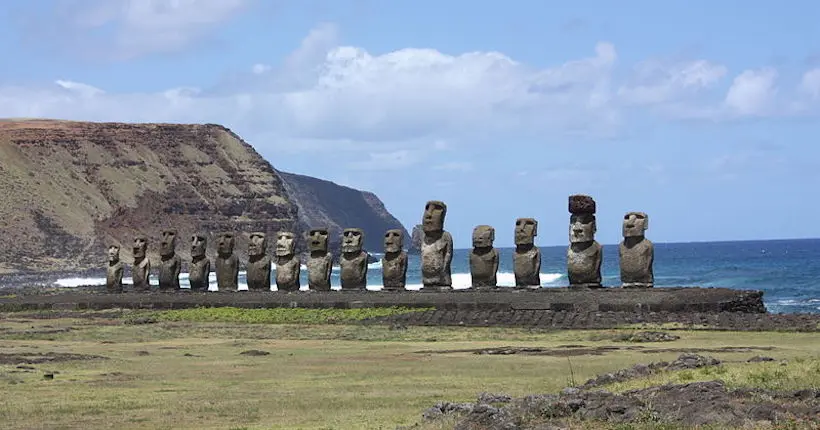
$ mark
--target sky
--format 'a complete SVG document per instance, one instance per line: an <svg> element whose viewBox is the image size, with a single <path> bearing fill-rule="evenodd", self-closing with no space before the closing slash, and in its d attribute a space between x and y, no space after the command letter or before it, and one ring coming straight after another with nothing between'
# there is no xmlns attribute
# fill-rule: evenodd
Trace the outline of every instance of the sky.
<svg viewBox="0 0 820 430"><path fill-rule="evenodd" d="M612 244L621 240L621 220L627 211L645 211L650 220L647 236L655 242L674 242L820 237L820 47L820 2L722 1L596 1L552 2L533 0L484 1L268 0L12 0L0 3L0 117L31 117L124 122L218 123L233 129L279 170L311 175L375 193L408 229L420 222L426 200L444 200L448 206L446 226L458 247L470 247L472 228L482 223L496 227L496 246L511 246L516 217L539 219L539 246L568 244L567 198L571 194L590 194L598 203L598 241Z"/></svg>

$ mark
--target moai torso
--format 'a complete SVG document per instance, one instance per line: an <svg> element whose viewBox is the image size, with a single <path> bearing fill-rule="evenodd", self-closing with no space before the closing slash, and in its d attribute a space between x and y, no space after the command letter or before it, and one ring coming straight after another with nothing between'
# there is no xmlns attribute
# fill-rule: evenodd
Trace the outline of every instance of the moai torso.
<svg viewBox="0 0 820 430"><path fill-rule="evenodd" d="M133 250L134 262L132 269L132 279L133 289L136 291L146 291L150 290L150 286L149 279L151 266L146 254L148 245L147 238L141 236L136 238L135 237Z"/></svg>
<svg viewBox="0 0 820 430"><path fill-rule="evenodd" d="M175 253L176 241L176 231L163 231L160 246L160 255L159 272L158 277L160 290L175 290L179 289L179 276L181 269L182 262L180 257Z"/></svg>
<svg viewBox="0 0 820 430"><path fill-rule="evenodd" d="M421 246L422 282L424 287L433 287L448 288L452 287L451 268L453 248L453 242L451 234L444 230L444 222L446 215L446 205L440 201L429 201L426 206L422 224L424 235Z"/></svg>
<svg viewBox="0 0 820 430"><path fill-rule="evenodd" d="M267 246L267 238L265 233L259 232L251 233L248 248L248 261L246 271L247 284L249 291L269 291L271 286L270 284L271 272L271 258L266 254Z"/></svg>
<svg viewBox="0 0 820 430"><path fill-rule="evenodd" d="M534 240L537 235L537 221L532 218L520 218L516 220L515 233L515 243L516 247L513 256L515 283L517 287L540 287L541 252L539 248L534 245Z"/></svg>
<svg viewBox="0 0 820 430"><path fill-rule="evenodd" d="M405 289L406 284L407 262L408 258L407 254L403 249L403 231L399 229L391 229L386 232L384 242L384 256L382 260L383 291L400 291Z"/></svg>
<svg viewBox="0 0 820 430"><path fill-rule="evenodd" d="M330 279L332 270L332 256L328 250L328 231L325 229L313 229L308 232L307 242L310 253L307 263L309 289L319 291L331 291Z"/></svg>
<svg viewBox="0 0 820 430"><path fill-rule="evenodd" d="M122 281L124 269L124 265L119 256L120 249L118 246L112 245L108 250L108 260L106 282L106 291L113 293L118 293L123 291L123 286Z"/></svg>
<svg viewBox="0 0 820 430"><path fill-rule="evenodd" d="M209 275L211 270L210 261L206 256L207 244L207 237L203 234L194 234L191 239L191 252L192 260L189 267L189 280L192 291L207 291L209 288Z"/></svg>
<svg viewBox="0 0 820 430"><path fill-rule="evenodd" d="M362 290L366 289L368 264L368 253L362 249L363 247L364 234L363 230L355 228L348 228L343 231L342 246L342 253L340 259L340 272L341 288L344 290Z"/></svg>
<svg viewBox="0 0 820 430"><path fill-rule="evenodd" d="M276 284L278 290L288 292L299 291L300 287L300 280L301 262L299 257L295 251L295 235L290 232L279 232L277 236L276 249Z"/></svg>
<svg viewBox="0 0 820 430"><path fill-rule="evenodd" d="M623 226L623 233L624 239L619 246L620 275L623 288L649 288L654 286L653 264L654 260L654 244L644 236L648 226L648 216L641 212L630 212L625 215Z"/></svg>
<svg viewBox="0 0 820 430"><path fill-rule="evenodd" d="M234 253L235 239L233 233L222 233L218 239L217 246L217 256L215 260L215 265L217 281L217 287L219 291L236 291L238 287L239 259Z"/></svg>
<svg viewBox="0 0 820 430"><path fill-rule="evenodd" d="M595 218L596 206L594 201L591 197L582 195L574 195L569 197L569 210L571 214L569 235L570 243L567 253L567 269L570 287L601 287L602 246L593 238L596 231L596 222Z"/></svg>
<svg viewBox="0 0 820 430"><path fill-rule="evenodd" d="M497 273L499 262L498 251L493 247L494 239L494 228L486 225L480 225L474 229L472 238L473 244L473 249L470 254L469 259L472 284L472 288L485 288L497 286Z"/></svg>

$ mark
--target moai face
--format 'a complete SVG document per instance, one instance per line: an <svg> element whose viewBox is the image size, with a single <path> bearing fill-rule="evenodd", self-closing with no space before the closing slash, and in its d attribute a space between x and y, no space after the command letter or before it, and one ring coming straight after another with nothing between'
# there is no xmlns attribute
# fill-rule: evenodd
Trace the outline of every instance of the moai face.
<svg viewBox="0 0 820 430"><path fill-rule="evenodd" d="M445 203L441 201L428 201L425 208L422 225L425 232L439 232L444 230L444 225L447 209L447 207Z"/></svg>
<svg viewBox="0 0 820 430"><path fill-rule="evenodd" d="M307 242L308 240L308 247L310 252L327 252L328 248L328 230L323 228L319 228L317 229L311 229L308 233Z"/></svg>
<svg viewBox="0 0 820 430"><path fill-rule="evenodd" d="M234 250L235 244L235 237L233 233L228 232L220 234L217 244L217 250L220 255L228 256L232 254Z"/></svg>
<svg viewBox="0 0 820 430"><path fill-rule="evenodd" d="M363 246L364 232L362 229L356 228L348 228L343 230L342 252L347 253L353 253L360 252Z"/></svg>
<svg viewBox="0 0 820 430"><path fill-rule="evenodd" d="M176 231L170 230L166 230L161 233L160 251L160 255L165 256L173 255L175 253L176 243L176 239L177 235Z"/></svg>
<svg viewBox="0 0 820 430"><path fill-rule="evenodd" d="M146 237L142 236L139 236L134 239L133 250L133 255L135 259L141 259L145 257L147 249L148 242Z"/></svg>
<svg viewBox="0 0 820 430"><path fill-rule="evenodd" d="M276 252L275 250L277 256L287 256L291 255L295 253L295 235L290 232L279 232L277 235L276 248Z"/></svg>
<svg viewBox="0 0 820 430"><path fill-rule="evenodd" d="M201 234L193 234L191 240L191 257L202 257L206 255L207 242L207 238Z"/></svg>
<svg viewBox="0 0 820 430"><path fill-rule="evenodd" d="M648 227L648 217L646 213L640 212L628 212L624 217L622 233L624 238L633 237L643 237Z"/></svg>
<svg viewBox="0 0 820 430"><path fill-rule="evenodd" d="M120 247L116 245L111 245L108 249L108 261L111 263L115 263L119 262L120 258L119 254L120 252Z"/></svg>
<svg viewBox="0 0 820 430"><path fill-rule="evenodd" d="M384 249L385 253L394 253L401 252L403 248L403 234L402 230L398 229L392 229L386 231L384 238Z"/></svg>
<svg viewBox="0 0 820 430"><path fill-rule="evenodd" d="M569 238L571 243L577 243L592 242L597 229L596 224L595 216L591 214L572 214L570 218L570 225Z"/></svg>
<svg viewBox="0 0 820 430"><path fill-rule="evenodd" d="M474 228L472 238L473 248L489 248L493 246L494 240L494 235L495 231L494 228L488 225L480 225Z"/></svg>
<svg viewBox="0 0 820 430"><path fill-rule="evenodd" d="M516 220L515 229L515 245L530 245L534 244L534 240L537 235L537 228L538 224L536 219L531 218L520 218Z"/></svg>
<svg viewBox="0 0 820 430"><path fill-rule="evenodd" d="M262 256L266 253L267 243L266 233L260 232L255 232L250 234L248 246L248 256Z"/></svg>

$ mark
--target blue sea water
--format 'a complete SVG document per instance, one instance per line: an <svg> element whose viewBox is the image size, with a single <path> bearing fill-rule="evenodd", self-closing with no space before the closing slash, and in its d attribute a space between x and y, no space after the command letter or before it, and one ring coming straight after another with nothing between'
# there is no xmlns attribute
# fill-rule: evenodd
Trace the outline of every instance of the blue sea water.
<svg viewBox="0 0 820 430"><path fill-rule="evenodd" d="M762 290L767 308L772 313L820 312L820 239L683 243L656 243L655 248L655 262L654 267L656 287L686 286L719 287ZM566 246L542 247L542 284L544 288L566 286ZM605 245L602 270L604 286L619 286L618 245ZM468 249L454 250L452 268L454 288L467 288L470 283ZM514 286L512 257L513 248L500 248L500 263L498 279L499 286ZM410 254L407 278L408 289L419 289L421 285L419 256ZM56 285L68 287L93 284L104 285L104 278L66 278L55 281ZM368 289L377 290L381 288L381 262L369 264ZM339 268L335 266L331 281L335 289L339 284ZM302 289L307 288L306 268L302 268ZM244 272L240 272L240 289L246 288ZM181 281L182 287L188 287L187 274L182 274ZM216 289L215 274L211 274L211 289ZM152 283L157 284L156 278L152 276ZM372 254L380 259L380 254Z"/></svg>

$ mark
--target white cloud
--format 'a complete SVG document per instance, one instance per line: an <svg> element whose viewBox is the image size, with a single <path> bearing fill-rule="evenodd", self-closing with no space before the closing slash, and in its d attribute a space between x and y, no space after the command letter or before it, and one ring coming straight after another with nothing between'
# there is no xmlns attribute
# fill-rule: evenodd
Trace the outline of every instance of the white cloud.
<svg viewBox="0 0 820 430"><path fill-rule="evenodd" d="M777 71L772 68L764 68L756 70L747 70L743 72L735 78L732 85L727 92L724 102L729 111L736 115L748 116L763 115L772 111L774 101L777 91L775 84L778 75Z"/></svg>
<svg viewBox="0 0 820 430"><path fill-rule="evenodd" d="M727 73L727 67L704 60L698 60L671 64L667 64L659 61L650 60L639 63L633 70L634 74L629 83L619 88L618 94L625 103L636 105L649 105L665 103L672 101L676 102L687 96L712 87L722 79Z"/></svg>
<svg viewBox="0 0 820 430"><path fill-rule="evenodd" d="M804 74L801 81L800 88L803 92L809 96L814 99L820 99L820 68L816 68L809 71Z"/></svg>
<svg viewBox="0 0 820 430"><path fill-rule="evenodd" d="M467 172L473 170L473 165L471 162L463 161L451 161L445 163L439 164L432 167L433 170L452 171L456 171Z"/></svg>
<svg viewBox="0 0 820 430"><path fill-rule="evenodd" d="M31 37L49 43L57 43L64 49L71 52L80 51L94 56L105 55L110 58L127 59L149 54L177 52L208 35L209 31L237 15L254 0L59 0L52 15L35 15L29 30Z"/></svg>
<svg viewBox="0 0 820 430"><path fill-rule="evenodd" d="M423 155L419 152L405 149L395 151L378 153L369 153L369 160L349 163L349 167L355 170L396 170L405 168L414 165L423 159Z"/></svg>

